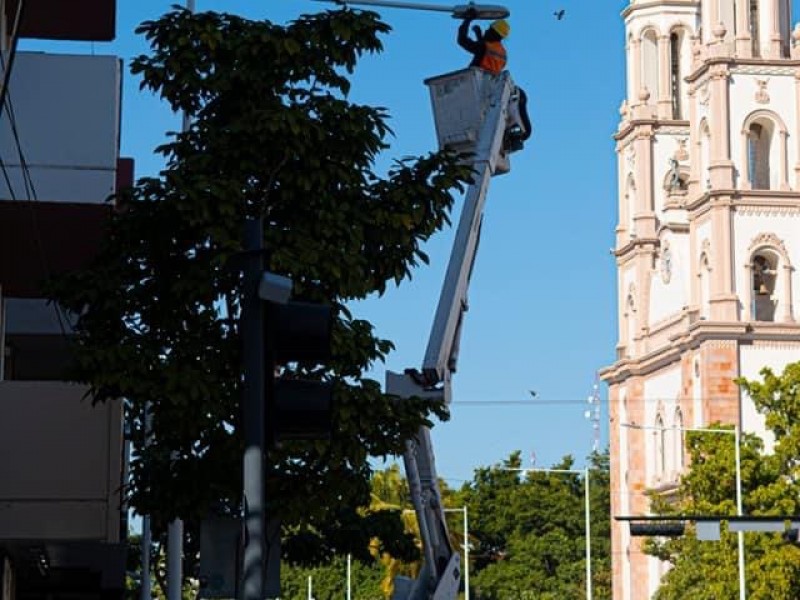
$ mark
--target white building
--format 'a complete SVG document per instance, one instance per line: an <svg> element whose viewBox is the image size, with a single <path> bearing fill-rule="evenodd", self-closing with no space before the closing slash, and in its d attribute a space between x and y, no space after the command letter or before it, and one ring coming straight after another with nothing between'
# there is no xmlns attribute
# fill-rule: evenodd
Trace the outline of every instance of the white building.
<svg viewBox="0 0 800 600"><path fill-rule="evenodd" d="M621 119L617 135L619 210L615 253L618 267L619 337L616 362L601 373L610 388L612 515L648 515L647 489L670 491L685 465L683 436L677 428L697 428L716 422L737 423L746 431L764 434L763 419L732 380L739 375L755 379L764 365L781 371L786 363L800 360L800 273L800 117L800 27L791 32L791 0L632 0L622 14L626 24L627 96L620 109ZM627 525L612 522L614 600L639 600L652 597L667 566L642 553L642 538L630 538ZM631 424L652 429L631 429Z"/></svg>

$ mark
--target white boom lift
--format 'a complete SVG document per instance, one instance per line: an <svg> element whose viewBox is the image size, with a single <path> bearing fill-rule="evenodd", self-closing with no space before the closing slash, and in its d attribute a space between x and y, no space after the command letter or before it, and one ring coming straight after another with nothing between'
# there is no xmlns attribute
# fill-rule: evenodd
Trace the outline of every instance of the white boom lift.
<svg viewBox="0 0 800 600"><path fill-rule="evenodd" d="M473 181L466 191L464 203L421 371L409 368L402 374L387 371L386 392L403 398L420 397L440 399L449 405L451 394L451 378L456 369L462 321L468 307L467 292L479 241L483 210L491 176L510 171L509 153L522 148L522 141L531 135L531 127L525 109L525 95L505 71L496 76L477 68L469 68L425 80L430 90L439 145L472 154L469 160L474 169ZM423 567L417 580L398 578L395 582L394 600L452 600L457 597L461 576L460 555L453 550L449 539L437 476L430 430L422 426L415 439L407 441L404 456L406 474L424 548Z"/></svg>
<svg viewBox="0 0 800 600"><path fill-rule="evenodd" d="M468 308L467 291L478 245L484 206L490 177L510 171L509 154L522 148L522 142L532 134L532 128L527 114L525 92L515 85L507 71L494 75L477 68L468 68L428 79L439 145L470 154L469 162L473 167L473 181L468 188L421 371L409 368L402 374L387 371L385 392L402 398L423 397L443 400L448 406L451 398L451 378L456 369L462 320ZM460 557L450 544L435 466L434 453L429 429L422 426L414 439L406 442L404 462L412 500L417 517L424 550L422 570L416 580L400 577L395 580L394 600L454 600L457 596L461 578ZM316 0L341 5L353 4L445 12L461 20L471 11L477 19L500 19L510 16L505 6L468 4L449 7L405 2L401 0Z"/></svg>

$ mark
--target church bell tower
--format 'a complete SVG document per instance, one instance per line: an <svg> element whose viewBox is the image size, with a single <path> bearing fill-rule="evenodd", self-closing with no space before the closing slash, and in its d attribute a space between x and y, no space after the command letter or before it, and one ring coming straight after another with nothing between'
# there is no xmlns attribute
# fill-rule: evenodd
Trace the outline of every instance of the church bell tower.
<svg viewBox="0 0 800 600"><path fill-rule="evenodd" d="M686 468L685 431L717 423L738 424L743 431L761 434L769 448L763 417L733 381L737 376L756 378L765 365L779 371L788 363L800 360L800 302L800 130L800 27L791 31L791 0L632 0L624 11L627 91L615 136L618 171L618 220L614 253L618 272L618 339L615 362L600 373L609 386L611 458L612 516L649 514L648 489L667 495L676 489L681 472ZM642 600L653 596L668 565L643 553L643 538L631 537L626 523L612 521L614 600Z"/></svg>

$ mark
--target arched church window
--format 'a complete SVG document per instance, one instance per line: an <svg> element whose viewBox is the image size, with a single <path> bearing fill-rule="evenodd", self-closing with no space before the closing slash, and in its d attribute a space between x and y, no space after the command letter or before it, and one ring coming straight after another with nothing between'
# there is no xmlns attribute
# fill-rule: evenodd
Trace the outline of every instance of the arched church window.
<svg viewBox="0 0 800 600"><path fill-rule="evenodd" d="M750 124L748 131L748 165L752 189L770 189L770 153L773 135L773 127L771 122L765 119Z"/></svg>
<svg viewBox="0 0 800 600"><path fill-rule="evenodd" d="M658 87L659 77L658 43L656 32L650 28L643 36L642 41L642 53L641 78L642 86L646 88L650 93L650 98L653 102L660 96Z"/></svg>
<svg viewBox="0 0 800 600"><path fill-rule="evenodd" d="M673 32L670 36L670 75L671 89L672 115L673 119L682 119L682 89L683 85L681 75L682 71L681 66L681 36L677 33Z"/></svg>
<svg viewBox="0 0 800 600"><path fill-rule="evenodd" d="M778 259L773 253L761 252L753 256L751 272L752 272L752 296L753 308L752 313L756 321L765 321L770 322L775 320L776 306L777 302L774 300Z"/></svg>
<svg viewBox="0 0 800 600"><path fill-rule="evenodd" d="M750 0L749 5L749 10L750 16L749 23L752 52L752 56L756 58L761 56L760 47L759 22L759 11L758 6L760 0Z"/></svg>

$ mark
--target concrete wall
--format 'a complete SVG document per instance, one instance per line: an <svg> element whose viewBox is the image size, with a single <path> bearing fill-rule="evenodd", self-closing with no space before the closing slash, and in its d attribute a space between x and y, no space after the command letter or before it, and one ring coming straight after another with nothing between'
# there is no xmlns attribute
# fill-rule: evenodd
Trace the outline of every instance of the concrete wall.
<svg viewBox="0 0 800 600"><path fill-rule="evenodd" d="M120 525L120 490L122 466L122 408L120 402L92 406L90 400L83 400L86 387L60 382L2 381L0 385L0 539L85 540L118 542Z"/></svg>
<svg viewBox="0 0 800 600"><path fill-rule="evenodd" d="M119 58L112 56L57 55L37 52L19 52L16 57L9 87L17 131L38 199L42 201L103 203L115 189L119 139L119 119L121 84L121 68ZM0 151L9 173L14 196L18 199L26 199L23 171L8 111L3 111L0 127ZM0 181L0 199L12 199L12 194L5 181Z"/></svg>

